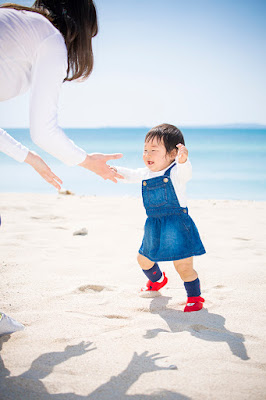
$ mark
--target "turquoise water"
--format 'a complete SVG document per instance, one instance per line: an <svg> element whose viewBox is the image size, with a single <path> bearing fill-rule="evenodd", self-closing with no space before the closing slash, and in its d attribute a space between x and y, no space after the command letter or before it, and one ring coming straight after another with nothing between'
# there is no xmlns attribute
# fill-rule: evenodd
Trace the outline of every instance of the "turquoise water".
<svg viewBox="0 0 266 400"><path fill-rule="evenodd" d="M203 199L231 199L266 200L266 130L262 129L182 128L185 138L193 168L193 178L188 184L188 197ZM125 156L120 160L115 161L115 165L121 165L136 168L143 166L142 155L143 141L148 128L104 128L100 129L65 129L66 134L76 143L88 152L101 152L106 153L121 152ZM7 129L7 132L28 147L38 152L63 181L63 187L71 190L78 194L113 196L129 195L134 196L140 196L140 185L115 184L104 181L99 177L79 167L69 167L64 165L32 144L28 129ZM20 164L0 152L0 160L1 192L30 192L53 193L54 189L41 179L32 168L25 164Z"/></svg>

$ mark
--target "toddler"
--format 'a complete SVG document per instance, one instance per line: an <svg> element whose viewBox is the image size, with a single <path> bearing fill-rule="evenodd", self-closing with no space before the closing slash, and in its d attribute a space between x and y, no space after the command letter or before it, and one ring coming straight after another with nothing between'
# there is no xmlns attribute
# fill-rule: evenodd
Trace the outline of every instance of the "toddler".
<svg viewBox="0 0 266 400"><path fill-rule="evenodd" d="M134 170L122 167L112 167L113 170L124 176L124 182L129 183L142 182L142 191L143 203L147 214L147 218L144 229L144 235L137 260L148 280L146 288L142 290L142 297L150 297L167 284L168 278L161 272L158 262L167 261L173 261L174 266L183 281L187 294L187 301L184 311L188 312L202 310L204 300L201 296L200 283L197 273L193 267L193 257L204 254L205 250L196 227L188 213L186 197L186 184L192 174L192 168L188 158L188 154L183 135L177 127L169 124L163 124L150 129L145 138L143 158L146 167Z"/></svg>

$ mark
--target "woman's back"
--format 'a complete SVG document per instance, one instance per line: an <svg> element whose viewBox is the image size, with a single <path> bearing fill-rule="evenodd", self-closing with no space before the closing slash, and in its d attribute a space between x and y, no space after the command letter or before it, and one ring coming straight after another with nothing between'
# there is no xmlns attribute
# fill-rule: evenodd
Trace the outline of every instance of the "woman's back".
<svg viewBox="0 0 266 400"><path fill-rule="evenodd" d="M49 38L50 46L54 44L62 55L62 63L65 63L67 59L66 50L64 39L60 32L56 29L50 21L39 13L27 11L20 11L12 9L0 8L0 97L0 101L6 100L25 92L29 88L31 81L31 76L32 68L40 46Z"/></svg>

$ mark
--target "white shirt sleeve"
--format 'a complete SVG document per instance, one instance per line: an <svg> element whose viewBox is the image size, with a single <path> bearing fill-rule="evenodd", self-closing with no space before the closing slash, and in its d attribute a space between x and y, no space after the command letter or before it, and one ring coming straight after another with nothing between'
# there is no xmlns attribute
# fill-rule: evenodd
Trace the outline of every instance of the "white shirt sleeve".
<svg viewBox="0 0 266 400"><path fill-rule="evenodd" d="M63 37L56 33L45 40L41 43L36 53L32 71L30 110L30 132L33 142L44 150L68 165L76 165L84 161L86 157L86 151L75 145L73 141L69 139L58 125L57 117L58 101L60 90L64 79L66 75L67 65L67 52ZM73 107L76 105L73 100Z"/></svg>
<svg viewBox="0 0 266 400"><path fill-rule="evenodd" d="M176 165L171 171L171 179L172 179L178 184L184 184L188 182L192 177L192 166L189 159L184 163L178 163L178 157L176 157Z"/></svg>
<svg viewBox="0 0 266 400"><path fill-rule="evenodd" d="M4 130L0 128L0 151L11 157L17 161L20 162L24 162L28 154L29 150L24 146L13 138L6 132Z"/></svg>
<svg viewBox="0 0 266 400"><path fill-rule="evenodd" d="M148 169L146 168L131 169L123 167L117 167L116 165L115 169L116 167L117 172L123 176L124 176L124 179L119 180L119 182L126 183L138 183L142 182L142 180L147 178L148 174Z"/></svg>

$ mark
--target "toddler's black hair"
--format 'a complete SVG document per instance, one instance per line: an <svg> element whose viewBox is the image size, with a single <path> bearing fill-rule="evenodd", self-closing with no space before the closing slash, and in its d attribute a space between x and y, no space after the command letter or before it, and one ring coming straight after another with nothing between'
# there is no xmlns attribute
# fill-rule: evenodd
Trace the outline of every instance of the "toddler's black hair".
<svg viewBox="0 0 266 400"><path fill-rule="evenodd" d="M172 150L177 149L176 145L180 143L184 145L185 145L185 141L182 133L176 126L164 123L153 128L148 132L145 138L145 142L149 142L151 140L155 138L159 141L163 141L167 153L171 153Z"/></svg>

